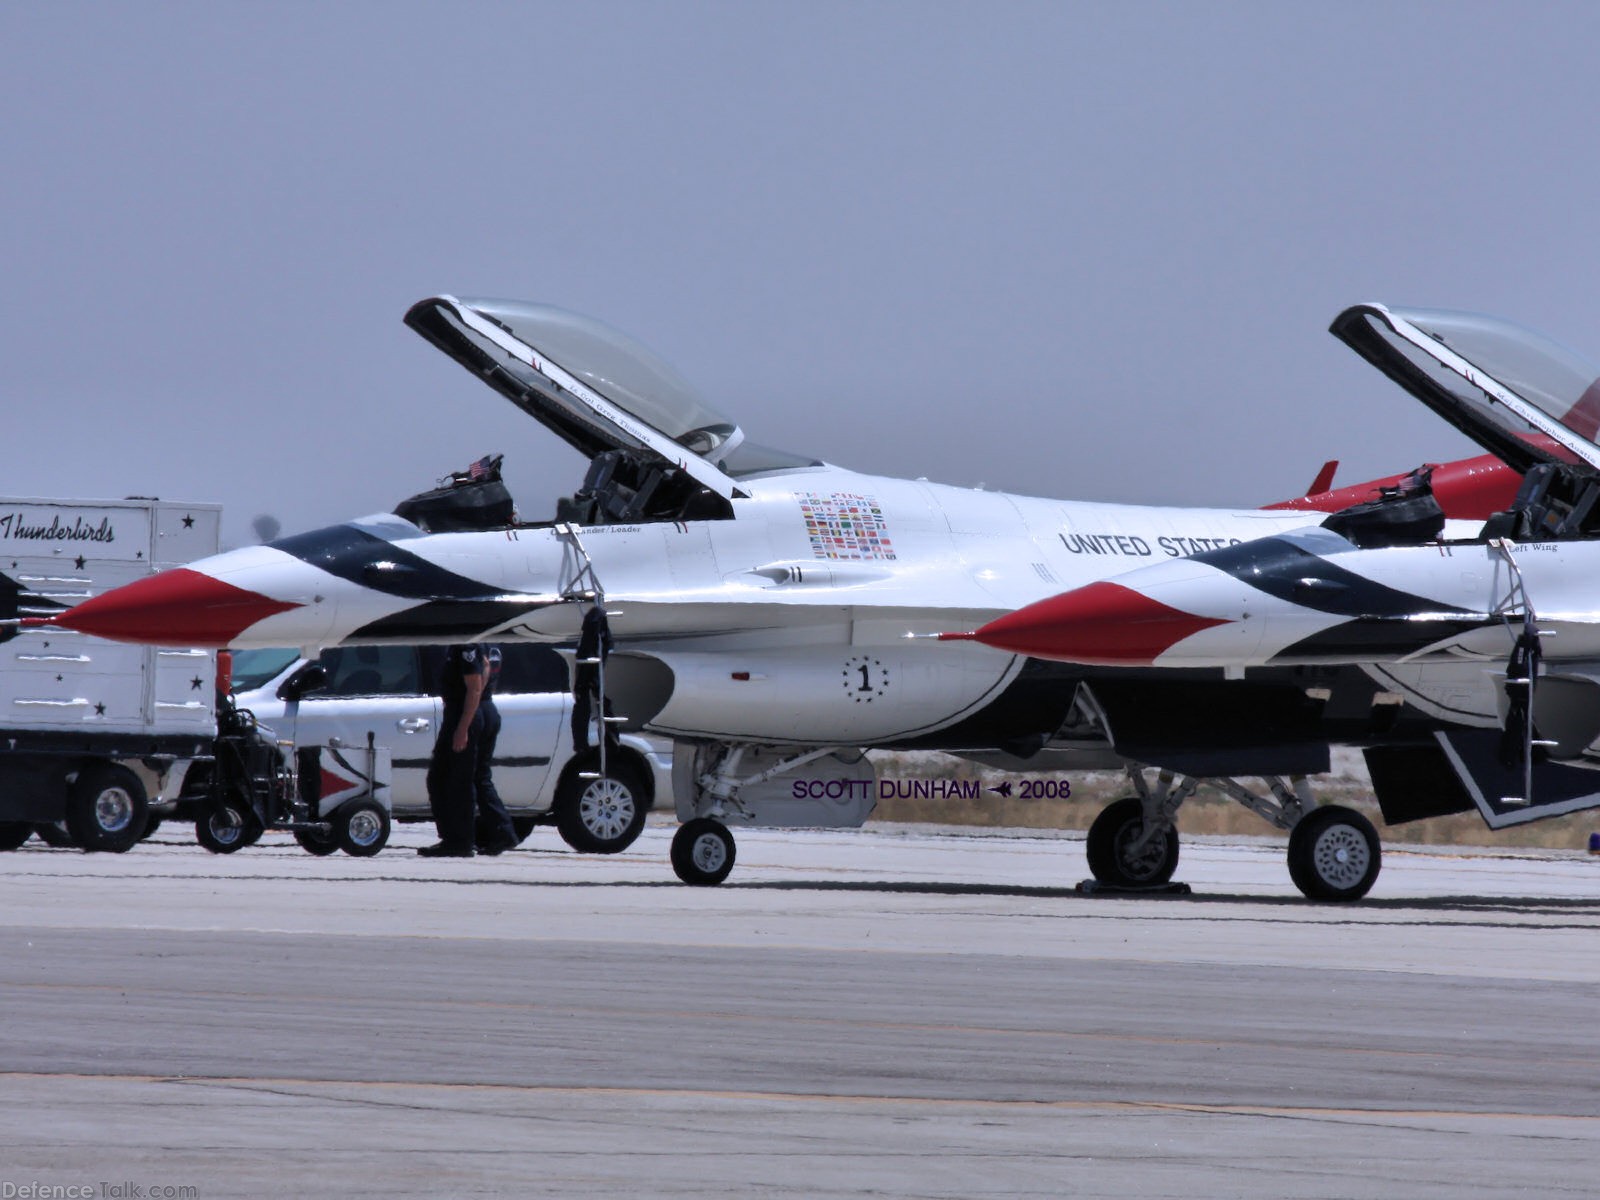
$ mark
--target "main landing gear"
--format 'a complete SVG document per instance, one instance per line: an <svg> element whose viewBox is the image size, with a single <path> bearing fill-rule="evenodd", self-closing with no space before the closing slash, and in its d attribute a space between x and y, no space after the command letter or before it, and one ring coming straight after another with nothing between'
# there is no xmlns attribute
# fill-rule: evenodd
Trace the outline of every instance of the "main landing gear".
<svg viewBox="0 0 1600 1200"><path fill-rule="evenodd" d="M1306 898L1328 901L1353 901L1365 895L1375 882L1381 868L1381 848L1376 830L1366 816L1337 804L1316 808L1305 777L1266 778L1271 798L1253 793L1231 778L1195 779L1158 771L1152 784L1143 769L1131 766L1128 772L1137 794L1110 803L1090 826L1087 841L1088 866L1097 881L1115 888L1154 888L1170 882L1179 860L1179 840L1175 820L1177 811L1202 783L1217 789L1290 834L1287 857L1291 879Z"/></svg>

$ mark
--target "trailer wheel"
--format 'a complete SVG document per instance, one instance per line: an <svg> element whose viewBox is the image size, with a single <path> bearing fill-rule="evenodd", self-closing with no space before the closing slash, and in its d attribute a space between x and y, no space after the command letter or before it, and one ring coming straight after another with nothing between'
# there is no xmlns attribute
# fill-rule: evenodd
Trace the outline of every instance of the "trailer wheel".
<svg viewBox="0 0 1600 1200"><path fill-rule="evenodd" d="M336 811L332 819L339 847L351 856L368 857L378 854L385 846L391 830L390 815L373 799L359 799L346 804Z"/></svg>
<svg viewBox="0 0 1600 1200"><path fill-rule="evenodd" d="M17 850L33 834L33 826L28 822L5 822L0 824L0 852Z"/></svg>
<svg viewBox="0 0 1600 1200"><path fill-rule="evenodd" d="M262 834L260 822L250 808L236 798L223 801L195 822L196 839L198 843L212 853L229 854L254 843Z"/></svg>
<svg viewBox="0 0 1600 1200"><path fill-rule="evenodd" d="M127 852L140 840L148 819L148 802L144 787L133 773L116 764L96 764L83 769L70 789L66 813L67 828L76 844L87 851Z"/></svg>

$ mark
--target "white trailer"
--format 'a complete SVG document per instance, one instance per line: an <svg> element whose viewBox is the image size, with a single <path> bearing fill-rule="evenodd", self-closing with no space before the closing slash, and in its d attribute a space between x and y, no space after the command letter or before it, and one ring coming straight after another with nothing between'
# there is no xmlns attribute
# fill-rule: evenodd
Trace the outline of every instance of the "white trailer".
<svg viewBox="0 0 1600 1200"><path fill-rule="evenodd" d="M46 615L154 572L217 552L221 506L131 498L124 500L0 499L0 849L15 849L36 829L63 826L73 842L86 849L126 851L144 835L151 801L175 798L191 761L210 757L216 732L215 655L205 650L170 650L111 642L51 626L29 627L25 618Z"/></svg>

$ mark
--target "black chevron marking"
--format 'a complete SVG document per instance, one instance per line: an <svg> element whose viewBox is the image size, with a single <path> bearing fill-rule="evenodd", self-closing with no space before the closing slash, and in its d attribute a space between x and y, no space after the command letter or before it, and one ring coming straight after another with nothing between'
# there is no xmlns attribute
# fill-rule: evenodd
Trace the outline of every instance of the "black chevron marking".
<svg viewBox="0 0 1600 1200"><path fill-rule="evenodd" d="M1437 601L1395 589L1337 565L1285 538L1269 537L1198 554L1196 558L1269 595L1312 610L1347 618L1346 622L1307 637L1274 654L1273 661L1288 662L1351 657L1391 658L1411 654L1496 621L1491 614L1442 607Z"/></svg>
<svg viewBox="0 0 1600 1200"><path fill-rule="evenodd" d="M1267 537L1194 555L1195 560L1204 562L1269 595L1309 609L1350 618L1414 618L1421 614L1433 618L1483 622L1489 615L1442 608L1437 601L1395 589L1341 567L1285 538Z"/></svg>
<svg viewBox="0 0 1600 1200"><path fill-rule="evenodd" d="M423 601L442 600L483 600L503 595L500 589L455 573L371 533L348 524L335 526L274 541L269 545L344 580L393 596Z"/></svg>

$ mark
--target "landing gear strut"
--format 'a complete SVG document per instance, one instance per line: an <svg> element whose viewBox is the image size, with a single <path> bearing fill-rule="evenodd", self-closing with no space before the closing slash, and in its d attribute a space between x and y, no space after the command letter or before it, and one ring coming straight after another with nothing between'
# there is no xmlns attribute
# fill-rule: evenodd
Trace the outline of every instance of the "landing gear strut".
<svg viewBox="0 0 1600 1200"><path fill-rule="evenodd" d="M1088 866L1097 881L1118 888L1156 887L1170 882L1179 860L1179 842L1175 819L1178 809L1202 784L1214 788L1290 834L1287 857L1291 880L1308 899L1328 901L1354 901L1369 892L1381 869L1381 846L1371 821L1352 809L1334 805L1316 807L1306 777L1265 777L1269 795L1255 793L1231 778L1180 778L1168 771L1158 771L1152 783L1143 768L1129 766L1128 773L1137 793L1109 804L1092 823L1087 836Z"/></svg>

